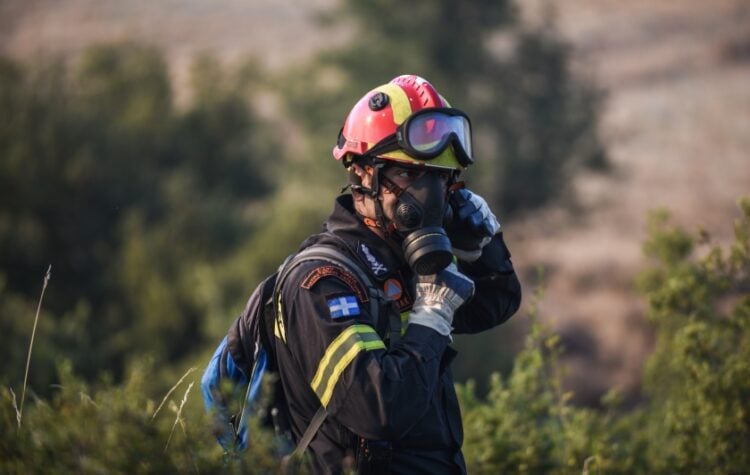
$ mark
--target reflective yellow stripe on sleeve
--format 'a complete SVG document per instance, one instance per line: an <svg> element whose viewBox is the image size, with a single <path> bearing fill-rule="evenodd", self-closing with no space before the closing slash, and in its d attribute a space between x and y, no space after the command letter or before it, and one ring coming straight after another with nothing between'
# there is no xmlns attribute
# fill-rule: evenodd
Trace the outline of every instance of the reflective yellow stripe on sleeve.
<svg viewBox="0 0 750 475"><path fill-rule="evenodd" d="M408 326L408 318L411 311L411 310L403 312L400 315L401 321L401 325L400 332L402 336L404 335Z"/></svg>
<svg viewBox="0 0 750 475"><path fill-rule="evenodd" d="M339 378L345 369L361 351L369 351L377 349L385 349L385 345L373 328L367 325L357 324L349 327L345 330L328 346L311 383L313 389L325 408L328 404L332 396L333 390Z"/></svg>

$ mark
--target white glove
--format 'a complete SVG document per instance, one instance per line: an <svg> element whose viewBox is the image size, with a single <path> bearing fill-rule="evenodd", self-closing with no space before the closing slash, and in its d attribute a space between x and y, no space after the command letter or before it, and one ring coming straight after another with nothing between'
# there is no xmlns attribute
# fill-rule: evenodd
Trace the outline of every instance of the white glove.
<svg viewBox="0 0 750 475"><path fill-rule="evenodd" d="M474 285L473 281L458 271L456 265L452 263L437 274L427 275L421 275L417 277L416 292L416 298L409 316L409 324L417 324L429 327L443 335L450 335L452 328L453 315L458 308L474 294Z"/></svg>
<svg viewBox="0 0 750 475"><path fill-rule="evenodd" d="M501 229L501 225L485 200L480 196L466 189L458 189L451 197L451 203L454 209L454 222L449 227L448 233L452 242L454 255L459 259L466 262L476 261L481 256L483 248L491 241L492 237Z"/></svg>

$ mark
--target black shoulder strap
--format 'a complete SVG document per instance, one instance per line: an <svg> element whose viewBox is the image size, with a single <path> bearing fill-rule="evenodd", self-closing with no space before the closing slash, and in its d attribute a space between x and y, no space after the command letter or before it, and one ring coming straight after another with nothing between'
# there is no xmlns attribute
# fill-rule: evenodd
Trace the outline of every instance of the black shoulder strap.
<svg viewBox="0 0 750 475"><path fill-rule="evenodd" d="M327 412L323 406L321 405L311 420L310 423L299 441L293 452L282 459L282 473L294 473L291 468L291 464L300 460L307 448L327 417Z"/></svg>
<svg viewBox="0 0 750 475"><path fill-rule="evenodd" d="M317 244L303 250L286 260L279 270L272 298L277 300L282 285L293 268L305 261L321 260L333 263L355 273L356 277L367 287L371 309L371 315L377 318L379 314L378 304L383 298L383 293L372 281L356 262L334 247L321 244ZM321 405L314 415L292 454L285 459L284 464L289 463L289 459L295 459L302 456L327 417L327 410ZM279 308L274 305L274 309Z"/></svg>
<svg viewBox="0 0 750 475"><path fill-rule="evenodd" d="M375 285L365 271L352 259L335 247L321 244L316 244L305 249L287 259L279 270L279 274L276 281L273 297L275 299L283 284L290 272L300 264L306 261L317 260L327 261L340 266L354 273L360 282L366 287L370 303L370 314L374 316L378 316L378 308L379 302L383 300L383 291Z"/></svg>

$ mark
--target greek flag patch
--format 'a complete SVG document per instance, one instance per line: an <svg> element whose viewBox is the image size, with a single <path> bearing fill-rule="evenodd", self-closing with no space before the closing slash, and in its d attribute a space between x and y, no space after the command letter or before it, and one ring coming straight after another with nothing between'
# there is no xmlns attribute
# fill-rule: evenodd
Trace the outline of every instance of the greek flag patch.
<svg viewBox="0 0 750 475"><path fill-rule="evenodd" d="M353 295L346 295L344 296L336 297L327 300L331 316L333 319L354 316L360 315L360 309L355 296Z"/></svg>

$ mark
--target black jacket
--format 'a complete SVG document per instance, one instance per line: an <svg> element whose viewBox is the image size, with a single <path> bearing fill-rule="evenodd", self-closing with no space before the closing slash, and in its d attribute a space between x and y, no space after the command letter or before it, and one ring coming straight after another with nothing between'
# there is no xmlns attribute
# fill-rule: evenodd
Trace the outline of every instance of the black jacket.
<svg viewBox="0 0 750 475"><path fill-rule="evenodd" d="M370 230L355 214L351 194L339 197L322 233L313 236L303 243L302 248L318 243L334 246L350 257L383 289L386 297L377 305L379 315L373 315L364 286L351 271L324 261L304 261L290 273L280 292L280 312L275 326L276 350L280 376L288 404L292 433L298 440L322 402L329 414L310 445L315 471L321 473L337 473L355 466L359 446L381 447L390 459L391 473L465 473L466 469L461 452L463 438L461 417L449 364L457 353L449 346L450 339L425 326L406 324L414 296L413 276L401 253ZM480 261L471 265L459 264L460 269L475 280L476 294L457 311L454 320L454 333L474 333L491 328L507 320L519 307L521 295L520 286L500 234L488 247Z"/></svg>

